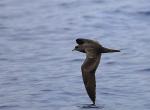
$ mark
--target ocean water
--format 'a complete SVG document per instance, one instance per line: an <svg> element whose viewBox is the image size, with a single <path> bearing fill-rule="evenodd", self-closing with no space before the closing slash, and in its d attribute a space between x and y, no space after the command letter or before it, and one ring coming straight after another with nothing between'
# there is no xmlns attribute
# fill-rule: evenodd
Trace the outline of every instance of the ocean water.
<svg viewBox="0 0 150 110"><path fill-rule="evenodd" d="M93 110L97 109L106 110L150 110L150 43L150 2L147 0L123 0L125 1L117 0L0 0L0 79L0 110L79 110L88 109ZM99 41L103 46L117 49L121 49L121 53L104 54L102 56L100 65L96 72L97 88L97 95L96 102L97 108L84 108L83 104L90 104L91 102L87 95L83 84L80 67L86 57L82 53L70 51L76 46L75 39L79 37L93 39Z"/></svg>

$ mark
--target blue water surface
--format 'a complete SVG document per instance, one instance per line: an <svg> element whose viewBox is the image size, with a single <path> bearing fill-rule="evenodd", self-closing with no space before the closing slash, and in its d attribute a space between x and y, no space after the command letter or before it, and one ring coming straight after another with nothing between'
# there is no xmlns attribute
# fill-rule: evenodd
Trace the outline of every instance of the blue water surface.
<svg viewBox="0 0 150 110"><path fill-rule="evenodd" d="M97 109L108 110L150 110L150 43L150 2L146 0L69 0L0 0L0 79L0 110L81 110L88 109L82 105L86 104L90 104L91 102L86 93L82 80L80 67L86 57L82 53L70 51L76 46L75 39L79 37L97 40L104 46L117 49L121 49L121 53L103 54L100 65L96 72L97 84L97 99L96 103L98 107L87 108L93 110Z"/></svg>

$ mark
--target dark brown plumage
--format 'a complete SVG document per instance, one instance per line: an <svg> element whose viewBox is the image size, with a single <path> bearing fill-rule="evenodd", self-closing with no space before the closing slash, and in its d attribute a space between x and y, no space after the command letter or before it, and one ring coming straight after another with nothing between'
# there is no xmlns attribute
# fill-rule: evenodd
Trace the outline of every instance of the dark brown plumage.
<svg viewBox="0 0 150 110"><path fill-rule="evenodd" d="M74 50L81 52L86 53L86 58L84 62L81 67L83 80L88 96L89 96L93 103L93 105L95 105L96 95L96 84L95 73L100 61L101 55L103 53L116 52L120 52L119 50L109 49L102 46L97 42L92 40L80 38L78 38L77 40L76 38L76 43L79 45L75 46Z"/></svg>

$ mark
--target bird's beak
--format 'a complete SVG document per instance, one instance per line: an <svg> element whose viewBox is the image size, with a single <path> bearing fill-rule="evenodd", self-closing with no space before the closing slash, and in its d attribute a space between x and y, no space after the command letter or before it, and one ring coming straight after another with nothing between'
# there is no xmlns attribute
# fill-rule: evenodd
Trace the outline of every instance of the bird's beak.
<svg viewBox="0 0 150 110"><path fill-rule="evenodd" d="M120 52L120 50L112 49L107 48L103 47L102 49L102 53L109 53L116 52Z"/></svg>
<svg viewBox="0 0 150 110"><path fill-rule="evenodd" d="M75 47L74 49L71 51L75 51Z"/></svg>

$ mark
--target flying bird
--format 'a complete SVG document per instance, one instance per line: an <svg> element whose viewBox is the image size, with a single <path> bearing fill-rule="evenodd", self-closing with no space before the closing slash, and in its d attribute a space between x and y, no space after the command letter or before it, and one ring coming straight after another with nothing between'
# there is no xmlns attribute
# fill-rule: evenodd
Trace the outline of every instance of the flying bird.
<svg viewBox="0 0 150 110"><path fill-rule="evenodd" d="M83 80L87 93L89 97L92 100L93 104L91 105L95 105L96 95L96 82L95 73L97 68L99 64L102 53L121 52L120 51L120 50L111 49L103 47L103 46L96 41L88 39L81 38L77 38L79 39L76 39L76 43L78 44L73 50L73 51L75 50L86 54L86 58L84 62L81 67L82 74Z"/></svg>

